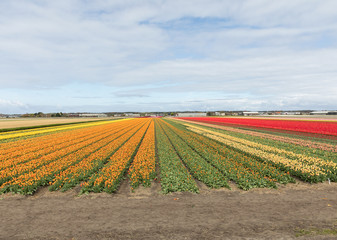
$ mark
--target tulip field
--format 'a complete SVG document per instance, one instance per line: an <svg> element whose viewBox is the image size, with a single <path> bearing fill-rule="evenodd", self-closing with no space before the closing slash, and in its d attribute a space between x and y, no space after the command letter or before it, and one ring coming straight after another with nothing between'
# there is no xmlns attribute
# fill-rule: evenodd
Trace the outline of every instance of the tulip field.
<svg viewBox="0 0 337 240"><path fill-rule="evenodd" d="M205 117L201 117L197 118L186 118L190 120L211 122L220 123L225 123L238 125L258 127L275 129L286 130L309 133L320 134L332 135L337 136L337 123L328 121L307 121L303 120L301 121L291 120L269 119L233 118L227 118Z"/></svg>
<svg viewBox="0 0 337 240"><path fill-rule="evenodd" d="M132 191L136 190L139 186L150 187L153 183L160 184L162 193L179 192L191 192L198 193L202 183L209 188L229 188L236 187L243 190L255 188L272 188L301 181L311 183L330 181L337 181L337 122L286 120L223 118L133 118L127 119L112 120L82 123L63 126L56 126L5 132L0 132L0 193L11 193L32 194L42 187L47 187L51 191L64 191L77 187L81 193L98 192L115 193L123 181L127 181Z"/></svg>

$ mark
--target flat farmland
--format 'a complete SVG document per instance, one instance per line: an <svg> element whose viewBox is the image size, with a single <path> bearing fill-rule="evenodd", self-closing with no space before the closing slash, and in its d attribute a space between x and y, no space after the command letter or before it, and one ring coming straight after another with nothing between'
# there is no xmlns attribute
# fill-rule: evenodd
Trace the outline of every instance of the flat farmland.
<svg viewBox="0 0 337 240"><path fill-rule="evenodd" d="M320 121L271 120L272 122L256 119L216 120L220 118L164 118L160 119L146 118L137 118L84 123L0 133L0 205L2 213L1 232L5 233L6 238L19 239L42 239L46 238L63 239L132 239L139 238L156 239L162 236L173 239L225 239L238 239L252 237L263 239L278 238L291 239L297 236L301 239L322 239L337 235L337 123ZM13 233L12 222L22 222L20 229ZM56 226L52 232L48 231L48 224ZM46 217L38 217L41 212ZM80 209L86 209L82 214Z"/></svg>
<svg viewBox="0 0 337 240"><path fill-rule="evenodd" d="M101 120L105 120L108 118L21 118L17 119L17 118L12 119L8 118L0 118L0 129L16 128L25 127L37 126L44 125L59 124L72 123L81 122L94 121Z"/></svg>

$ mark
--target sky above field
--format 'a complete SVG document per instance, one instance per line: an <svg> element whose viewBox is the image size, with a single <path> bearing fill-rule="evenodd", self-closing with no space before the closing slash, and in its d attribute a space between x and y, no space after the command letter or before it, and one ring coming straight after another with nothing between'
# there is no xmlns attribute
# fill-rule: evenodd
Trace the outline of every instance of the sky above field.
<svg viewBox="0 0 337 240"><path fill-rule="evenodd" d="M288 0L276 1L264 0L202 1L194 0L146 1L60 0L54 1L12 0L0 2L0 113L51 112L69 112L88 111L93 112L116 111L173 111L254 110L337 109L337 0Z"/></svg>

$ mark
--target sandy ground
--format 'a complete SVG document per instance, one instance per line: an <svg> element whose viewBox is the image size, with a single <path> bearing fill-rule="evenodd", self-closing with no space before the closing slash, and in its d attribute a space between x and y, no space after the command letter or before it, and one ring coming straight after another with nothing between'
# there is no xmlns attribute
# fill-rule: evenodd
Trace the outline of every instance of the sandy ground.
<svg viewBox="0 0 337 240"><path fill-rule="evenodd" d="M109 119L107 118L28 118L8 119L5 118L1 119L0 117L0 129L11 128L22 127L35 126L53 124L71 123L76 122L94 121L96 120Z"/></svg>
<svg viewBox="0 0 337 240"><path fill-rule="evenodd" d="M244 191L237 189L234 185L232 190L225 189L211 190L199 183L201 194L183 193L177 193L166 195L159 194L160 184L156 183L150 188L141 188L132 194L128 184L125 180L116 194L91 194L78 196L78 188L64 193L58 192L49 192L45 187L34 195L28 197L19 195L7 194L0 196L0 239L111 239L300 239L337 239L337 235L319 235L315 234L296 237L296 233L303 229L337 229L337 183L324 183L312 185L304 183L292 184L274 189L259 189Z"/></svg>

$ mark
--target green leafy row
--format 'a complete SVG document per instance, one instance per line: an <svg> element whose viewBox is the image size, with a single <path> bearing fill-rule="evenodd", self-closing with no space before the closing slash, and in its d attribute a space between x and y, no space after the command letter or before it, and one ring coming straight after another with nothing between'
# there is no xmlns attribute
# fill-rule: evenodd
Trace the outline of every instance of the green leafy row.
<svg viewBox="0 0 337 240"><path fill-rule="evenodd" d="M214 167L210 164L197 153L187 144L183 140L178 137L179 136L162 121L160 123L169 139L172 144L180 157L188 168L193 177L206 184L208 187L215 188L225 187L230 188L228 184L228 180L223 173Z"/></svg>
<svg viewBox="0 0 337 240"><path fill-rule="evenodd" d="M156 146L157 150L157 154L161 176L160 180L163 193L176 192L180 191L181 192L187 191L192 192L199 192L198 188L195 182L181 161L179 157L175 151L169 140L163 131L159 123L160 120L155 120Z"/></svg>
<svg viewBox="0 0 337 240"><path fill-rule="evenodd" d="M275 182L287 183L294 182L294 179L270 165L258 161L250 156L245 155L241 153L228 148L204 136L188 131L179 129L171 125L170 127L187 143L197 152L214 166L224 173L229 179L237 183L238 187L246 190L257 187L271 187L275 188L276 186Z"/></svg>

